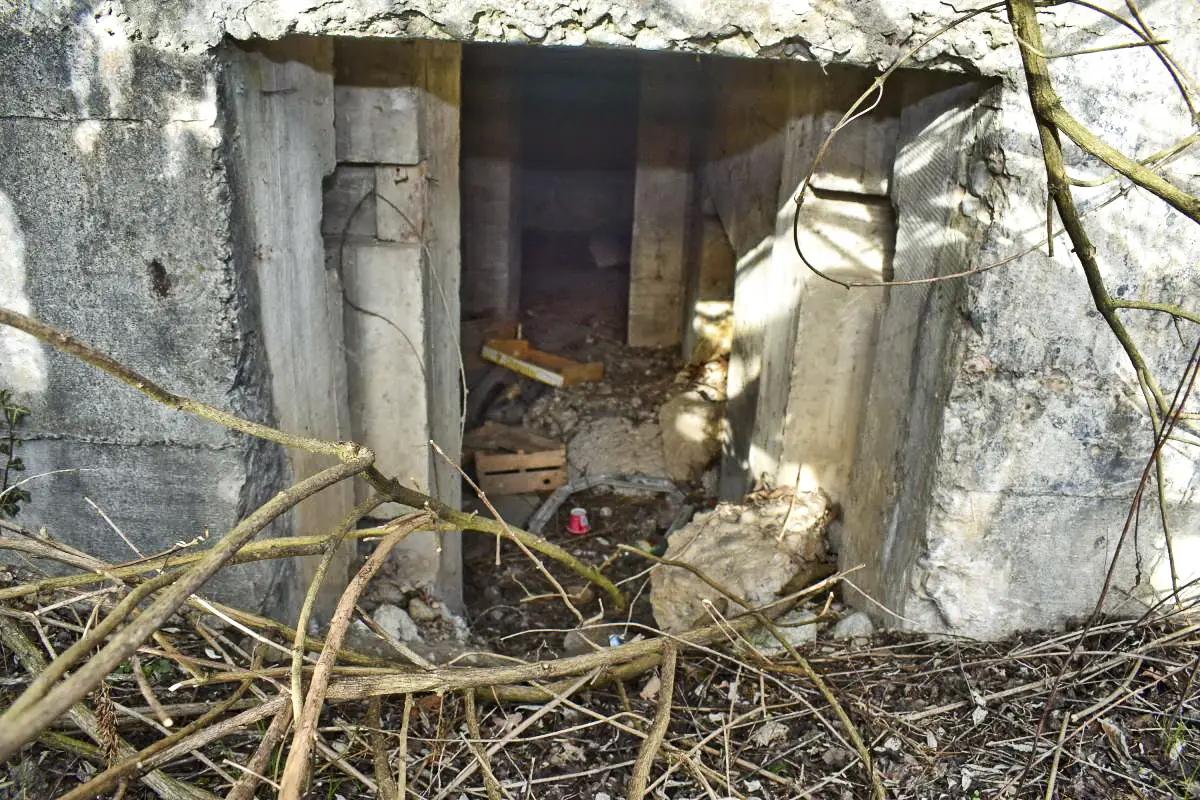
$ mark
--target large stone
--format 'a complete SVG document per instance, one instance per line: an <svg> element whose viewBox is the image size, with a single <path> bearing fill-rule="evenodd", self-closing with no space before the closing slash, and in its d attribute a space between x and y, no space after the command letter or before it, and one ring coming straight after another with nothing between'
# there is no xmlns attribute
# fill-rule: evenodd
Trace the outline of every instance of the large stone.
<svg viewBox="0 0 1200 800"><path fill-rule="evenodd" d="M708 399L698 389L683 393L665 403L660 411L660 425L663 444L663 452L667 475L676 481L691 481L696 479L721 451L721 425L724 415L724 403Z"/></svg>
<svg viewBox="0 0 1200 800"><path fill-rule="evenodd" d="M582 424L568 444L569 477L573 480L584 475L638 474L657 477L666 475L662 439L658 424L637 425L622 417L602 417Z"/></svg>
<svg viewBox="0 0 1200 800"><path fill-rule="evenodd" d="M802 584L828 571L829 557L825 540L825 529L832 516L828 497L820 491L796 495L794 505L788 498L747 505L722 504L712 511L697 515L692 522L671 535L665 558L689 563L728 592L757 607L774 600L783 588ZM659 566L651 574L651 599L655 618L660 628L674 634L711 621L710 609L727 617L746 610L689 571L678 567Z"/></svg>
<svg viewBox="0 0 1200 800"><path fill-rule="evenodd" d="M423 640L420 631L413 619L405 610L397 606L389 604L385 604L378 607L372 615L373 620L385 634L394 640L402 642L415 642Z"/></svg>

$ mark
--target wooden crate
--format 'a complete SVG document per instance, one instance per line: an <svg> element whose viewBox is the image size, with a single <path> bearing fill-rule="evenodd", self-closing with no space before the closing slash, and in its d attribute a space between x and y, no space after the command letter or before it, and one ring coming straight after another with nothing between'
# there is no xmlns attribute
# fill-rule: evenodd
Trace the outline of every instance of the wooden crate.
<svg viewBox="0 0 1200 800"><path fill-rule="evenodd" d="M584 363L534 349L528 341L520 339L492 339L487 342L481 353L484 360L499 364L518 373L555 387L565 387L585 382L595 382L603 379L604 365L598 362Z"/></svg>
<svg viewBox="0 0 1200 800"><path fill-rule="evenodd" d="M551 491L565 485L567 477L565 447L552 450L529 453L499 453L477 452L475 456L475 467L480 489L487 495L505 495Z"/></svg>

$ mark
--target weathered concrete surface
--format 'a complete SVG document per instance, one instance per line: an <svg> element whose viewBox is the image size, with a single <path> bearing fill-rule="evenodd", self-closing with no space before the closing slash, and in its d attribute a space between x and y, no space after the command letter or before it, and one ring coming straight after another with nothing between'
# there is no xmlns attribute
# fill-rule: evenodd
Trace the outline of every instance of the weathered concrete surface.
<svg viewBox="0 0 1200 800"><path fill-rule="evenodd" d="M800 227L794 231L796 196L823 141L840 117L845 97L857 97L869 84L866 74L833 68L825 81L795 69L788 73L789 111L773 245L767 268L774 291L763 302L772 304L764 335L761 372L750 460L753 474L772 476L776 482L808 491L823 487L838 503L844 500L850 471L856 457L855 442L866 403L869 364L874 360L876 328L882 297L878 290L850 292L809 270L810 263L835 280L879 282L890 273L895 214L886 198L893 166L897 121L895 102L883 103L833 142L811 180L813 191L807 195ZM798 238L803 260L793 241Z"/></svg>
<svg viewBox="0 0 1200 800"><path fill-rule="evenodd" d="M256 281L262 345L269 364L274 420L284 430L336 441L349 438L350 419L344 355L341 287L336 273L327 272L320 228L322 209L322 179L334 166L333 43L311 39L291 39L262 45L255 51L231 50L225 80L232 129L230 159L234 174L236 236L242 265ZM333 530L352 509L355 492L350 482L344 482L301 504L287 521L293 535L314 536ZM351 567L354 545L346 543L336 555L318 597L318 617L332 612ZM292 449L287 453L293 481L309 477L330 466L328 457ZM299 579L304 582L314 574L321 557L314 556L297 561ZM294 610L303 597L302 585L288 585L297 594L287 603Z"/></svg>
<svg viewBox="0 0 1200 800"><path fill-rule="evenodd" d="M346 323L347 366L354 438L376 449L379 468L422 491L429 491L428 456L429 423L425 382L419 379L425 372L425 331L427 323L423 300L422 254L418 246L355 242L342 249L342 268L347 302ZM399 507L385 506L380 513L399 513ZM370 487L360 486L360 499L364 499Z"/></svg>
<svg viewBox="0 0 1200 800"><path fill-rule="evenodd" d="M348 390L354 438L374 448L381 470L456 507L460 497L457 471L428 445L432 439L452 458L459 454L460 420L458 340L460 249L458 193L460 47L453 43L373 42L369 44L338 44L335 97L359 97L353 108L381 108L389 113L386 130L358 130L383 124L370 113L349 114L337 128L338 157L369 166L374 182L368 182L356 164L342 164L326 203L326 217L338 217L338 224L327 225L326 244L331 263L339 265L345 286ZM392 555L409 585L428 587L456 608L461 602L461 562L457 535L419 532L406 537ZM360 224L353 215L373 214L374 226ZM384 505L378 513L399 514L400 506ZM363 233L343 236L341 232L358 224ZM371 209L359 201L372 194ZM360 484L360 498L368 489Z"/></svg>
<svg viewBox="0 0 1200 800"><path fill-rule="evenodd" d="M786 287L773 285L769 271L790 94L789 70L783 65L748 61L734 62L714 76L713 126L709 138L709 151L703 173L706 188L736 257L733 302L733 343L729 369L727 417L731 433L726 439L721 474L721 495L726 498L741 498L761 476L754 471L751 461L762 370L763 342L769 320L786 315Z"/></svg>
<svg viewBox="0 0 1200 800"><path fill-rule="evenodd" d="M272 412L261 341L254 335L257 307L253 288L235 264L215 64L208 55L167 52L132 43L122 21L88 14L63 32L35 24L21 31L9 17L0 31L0 68L6 76L0 95L0 252L0 302L72 332L171 389L255 419L270 421ZM0 380L34 410L23 433L29 475L65 469L88 470L39 478L28 485L34 499L22 512L21 521L45 527L51 535L122 561L137 557L126 548L112 546L114 535L85 501L89 497L146 553L209 533L217 537L284 483L289 472L280 452L159 405L102 374L8 329L0 333ZM212 587L223 597L255 609L276 605L274 567L260 565L242 570L244 580Z"/></svg>

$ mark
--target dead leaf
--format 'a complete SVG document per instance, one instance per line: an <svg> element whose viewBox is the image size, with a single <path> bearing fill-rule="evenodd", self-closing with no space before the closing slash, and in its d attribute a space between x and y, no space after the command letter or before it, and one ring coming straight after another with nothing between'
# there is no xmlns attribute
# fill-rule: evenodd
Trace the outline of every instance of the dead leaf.
<svg viewBox="0 0 1200 800"><path fill-rule="evenodd" d="M1098 721L1113 752L1123 761L1129 761L1131 757L1129 750L1126 736L1120 727L1106 719L1102 718Z"/></svg>
<svg viewBox="0 0 1200 800"><path fill-rule="evenodd" d="M586 762L587 756L582 747L566 740L555 740L555 751L549 760L549 764L553 766L562 766L570 762Z"/></svg>
<svg viewBox="0 0 1200 800"><path fill-rule="evenodd" d="M655 700L661 688L661 679L656 675L652 675L640 691L640 697L647 701Z"/></svg>
<svg viewBox="0 0 1200 800"><path fill-rule="evenodd" d="M752 737L752 741L757 745L761 747L766 747L779 740L787 736L788 732L787 726L781 723L774 721L768 721L758 729Z"/></svg>

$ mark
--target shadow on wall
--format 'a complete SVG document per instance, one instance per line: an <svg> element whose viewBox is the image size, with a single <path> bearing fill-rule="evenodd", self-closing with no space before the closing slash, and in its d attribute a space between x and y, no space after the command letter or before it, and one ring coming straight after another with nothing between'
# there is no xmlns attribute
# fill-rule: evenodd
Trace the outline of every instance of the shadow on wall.
<svg viewBox="0 0 1200 800"><path fill-rule="evenodd" d="M733 500L758 483L825 489L845 510L843 564L868 564L860 584L874 597L899 581L919 552L946 391L953 368L953 340L962 281L930 287L863 288L846 291L811 272L795 252L792 225L795 195L828 131L873 78L861 70L831 69L828 74L798 65L744 62L712 74L716 107L703 182L737 257L734 298L734 338L729 377L729 434L722 475L722 495ZM909 72L894 76L879 107L839 135L811 180L798 235L808 262L832 277L852 281L929 277L966 269L987 214L962 201L972 145L981 123L977 102L986 85L948 76Z"/></svg>

